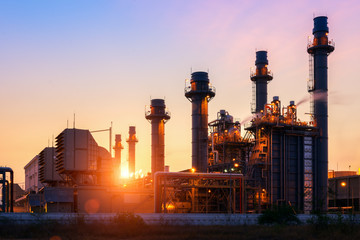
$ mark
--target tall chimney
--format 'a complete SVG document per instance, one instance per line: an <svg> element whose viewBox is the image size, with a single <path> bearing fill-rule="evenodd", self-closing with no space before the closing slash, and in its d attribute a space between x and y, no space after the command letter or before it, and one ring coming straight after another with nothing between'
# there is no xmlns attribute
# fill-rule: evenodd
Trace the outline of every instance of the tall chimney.
<svg viewBox="0 0 360 240"><path fill-rule="evenodd" d="M252 113L258 113L265 108L264 107L264 106L267 102L267 83L273 79L272 73L268 70L268 66L267 51L257 51L256 54L256 59L255 63L256 67L256 71L250 73L250 77L253 82L253 100Z"/></svg>
<svg viewBox="0 0 360 240"><path fill-rule="evenodd" d="M121 139L121 134L116 134L115 137L115 146L113 148L115 151L115 156L114 160L115 171L114 169L115 175L115 179L119 179L119 178L121 174L121 152L124 147L122 146Z"/></svg>
<svg viewBox="0 0 360 240"><path fill-rule="evenodd" d="M145 118L151 122L152 132L151 130L152 140L152 144L151 151L152 149L151 164L151 170L153 177L156 172L160 171L164 171L164 150L165 146L164 142L165 128L165 124L170 118L170 114L165 109L165 103L163 99L152 99L151 102L150 111L145 112Z"/></svg>
<svg viewBox="0 0 360 240"><path fill-rule="evenodd" d="M138 139L136 137L136 131L135 126L130 126L129 129L129 138L127 139L129 150L129 174L134 174L135 176L135 145L138 141Z"/></svg>
<svg viewBox="0 0 360 240"><path fill-rule="evenodd" d="M190 85L185 87L185 96L192 104L192 167L198 172L207 172L208 162L208 103L215 95L215 88L210 86L209 80L207 72L193 72L191 76Z"/></svg>
<svg viewBox="0 0 360 240"><path fill-rule="evenodd" d="M320 16L315 18L314 17L313 41L308 44L307 52L310 54L310 77L313 70L313 79L309 78L309 83L308 90L312 96L312 102L311 111L313 114L315 125L319 130L319 136L317 137L315 145L316 149L315 151L316 155L314 181L314 188L315 210L327 211L327 194L328 172L328 76L327 72L328 68L328 64L327 59L329 54L334 51L334 46L332 42L328 40L328 34L329 30L327 24L327 16Z"/></svg>

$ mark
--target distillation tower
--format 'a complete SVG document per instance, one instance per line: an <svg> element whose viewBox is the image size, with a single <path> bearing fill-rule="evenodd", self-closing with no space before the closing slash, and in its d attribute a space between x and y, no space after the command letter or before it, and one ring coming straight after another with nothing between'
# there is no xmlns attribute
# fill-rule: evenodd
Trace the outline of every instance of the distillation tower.
<svg viewBox="0 0 360 240"><path fill-rule="evenodd" d="M329 31L327 23L327 16L320 16L315 18L314 17L313 40L308 45L307 51L310 55L310 76L308 90L312 96L311 111L313 115L315 125L319 131L319 135L316 141L316 150L317 162L315 167L316 171L314 175L315 198L318 202L314 204L318 210L327 211L327 194L328 172L328 76L327 72L328 68L328 55L335 50L333 42L328 40L328 35Z"/></svg>
<svg viewBox="0 0 360 240"><path fill-rule="evenodd" d="M208 103L215 95L215 88L211 86L209 80L207 72L193 72L191 76L190 85L185 87L185 96L192 104L192 167L196 169L197 172L207 172L208 160Z"/></svg>
<svg viewBox="0 0 360 240"><path fill-rule="evenodd" d="M259 113L262 109L263 111L264 106L267 102L267 86L268 82L272 80L273 78L272 74L270 70L268 70L268 66L267 51L257 51L256 54L256 62L255 60L256 69L255 71L251 71L251 80L253 83L253 95L252 110L251 108L252 113Z"/></svg>
<svg viewBox="0 0 360 240"><path fill-rule="evenodd" d="M151 151L152 149L151 164L151 170L153 177L156 172L160 171L160 172L164 171L164 150L165 146L164 142L165 128L165 124L170 118L170 113L166 111L165 101L162 99L152 99L151 102L150 110L145 112L145 117L151 124L152 129L151 133L152 137L152 144Z"/></svg>
<svg viewBox="0 0 360 240"><path fill-rule="evenodd" d="M136 137L136 130L135 126L130 126L129 129L129 138L127 139L129 151L129 163L128 167L129 171L129 175L133 174L135 177L135 145L138 141L138 139Z"/></svg>

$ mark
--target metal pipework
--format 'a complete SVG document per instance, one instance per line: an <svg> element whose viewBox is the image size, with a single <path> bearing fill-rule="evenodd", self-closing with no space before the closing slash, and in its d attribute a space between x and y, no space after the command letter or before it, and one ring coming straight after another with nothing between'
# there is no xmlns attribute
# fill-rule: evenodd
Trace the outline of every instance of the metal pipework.
<svg viewBox="0 0 360 240"><path fill-rule="evenodd" d="M320 16L315 18L314 17L313 42L309 44L307 51L313 58L313 66L314 80L313 87L308 90L314 97L312 110L315 123L319 130L319 135L316 141L316 163L314 177L314 198L319 202L315 202L315 206L316 210L327 211L327 193L328 171L328 92L328 73L327 75L328 64L327 59L329 54L334 51L334 46L332 42L328 40L328 34L329 30L327 24L327 16Z"/></svg>
<svg viewBox="0 0 360 240"><path fill-rule="evenodd" d="M129 150L129 175L134 174L135 177L135 145L138 141L138 139L136 137L136 130L135 126L130 126L129 129L129 138L127 139Z"/></svg>
<svg viewBox="0 0 360 240"><path fill-rule="evenodd" d="M208 103L215 95L215 88L210 85L208 76L208 72L193 72L191 75L190 86L185 86L185 96L192 104L192 167L195 168L197 172L207 172L208 162Z"/></svg>
<svg viewBox="0 0 360 240"><path fill-rule="evenodd" d="M153 177L156 172L160 171L160 172L164 171L164 150L165 146L164 142L165 128L165 124L170 118L170 113L166 110L165 101L162 99L152 99L151 102L150 111L145 111L145 117L151 124L152 129L151 133L152 137L152 145L151 149L152 153L151 160L151 170Z"/></svg>
<svg viewBox="0 0 360 240"><path fill-rule="evenodd" d="M13 208L14 198L13 193L14 195L14 189L13 185L14 181L14 174L12 169L8 167L0 167L0 174L1 178L0 179L0 183L2 190L2 196L1 200L2 202L0 206L0 212L13 212ZM10 173L10 180L9 182L6 178L6 173Z"/></svg>
<svg viewBox="0 0 360 240"><path fill-rule="evenodd" d="M262 110L263 110L265 105L267 102L267 83L273 79L272 73L268 70L268 66L267 51L257 51L256 54L256 59L255 63L256 67L256 71L255 72L251 72L250 75L251 80L255 85L255 92L252 94L255 94L254 99L256 104L254 109L252 109L252 113L258 113Z"/></svg>
<svg viewBox="0 0 360 240"><path fill-rule="evenodd" d="M114 163L115 169L115 179L118 179L120 177L121 171L121 152L124 147L122 146L121 139L121 134L116 134L115 137L115 146L113 148L115 151L115 159Z"/></svg>

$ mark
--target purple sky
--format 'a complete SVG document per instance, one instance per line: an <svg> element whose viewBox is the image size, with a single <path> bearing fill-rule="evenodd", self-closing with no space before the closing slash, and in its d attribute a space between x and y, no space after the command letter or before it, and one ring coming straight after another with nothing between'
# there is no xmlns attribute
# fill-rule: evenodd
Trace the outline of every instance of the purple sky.
<svg viewBox="0 0 360 240"><path fill-rule="evenodd" d="M24 166L51 141L53 135L57 136L67 125L67 119L72 127L73 116L76 112L76 128L95 130L108 128L112 120L115 133L122 134L125 147L123 157L127 159L127 146L125 140L130 125L136 125L138 139L136 168L150 171L150 124L144 119L144 106L150 104L150 98L164 98L173 118L166 124L166 162L172 172L191 167L191 105L184 96L184 80L190 78L190 71L209 70L210 80L217 90L217 94L209 105L209 120L213 120L220 109L225 109L236 118L245 119L250 115L251 87L248 70L254 66L256 49L268 51L269 67L274 72L274 79L268 86L268 101L277 94L284 105L291 100L299 101L307 96L306 83L308 76L308 57L306 46L308 38L312 33L314 15L328 15L330 38L334 39L336 48L329 58L329 168L343 170L357 170L360 166L360 148L358 92L360 88L360 78L357 73L360 50L360 1L208 1L147 1L143 0L99 1L86 0L80 1L22 1L0 0L0 107L1 111L0 128L0 164L15 169L15 182L24 182ZM305 103L299 107L298 117L302 120L308 120L309 104ZM93 135L101 146L108 147L108 134L97 133Z"/></svg>

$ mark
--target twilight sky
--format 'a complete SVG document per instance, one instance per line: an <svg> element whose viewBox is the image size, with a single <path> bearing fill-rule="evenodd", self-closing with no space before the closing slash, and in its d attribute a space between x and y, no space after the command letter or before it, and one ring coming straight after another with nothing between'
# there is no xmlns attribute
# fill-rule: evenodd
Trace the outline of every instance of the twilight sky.
<svg viewBox="0 0 360 240"><path fill-rule="evenodd" d="M308 55L306 51L307 39L312 33L314 15L327 15L330 29L329 37L335 41L335 51L329 56L329 169L356 170L360 167L359 129L360 111L358 101L360 86L360 75L354 70L359 69L360 36L360 2L355 0L333 1L291 1L171 0L116 0L61 0L50 1L32 0L0 0L0 165L14 168L16 182L24 183L24 166L50 142L67 126L67 120L71 128L75 112L77 128L95 130L108 128L112 120L114 133L122 134L124 146L123 159L127 160L127 148L128 126L136 125L138 140L136 155L136 168L150 172L151 144L150 125L144 117L144 106L150 104L150 98L163 98L172 115L165 128L166 162L172 172L191 167L191 104L184 96L184 80L190 78L191 69L209 71L210 82L218 89L216 95L209 105L209 120L214 120L219 109L225 109L237 119L244 120L250 115L251 87L249 71L254 65L256 50L268 50L269 68L274 72L274 80L268 84L268 102L277 94L284 105L291 100L299 101L307 96L306 81L308 77ZM100 146L109 147L108 133L93 133ZM309 103L304 103L299 108L298 118L308 121Z"/></svg>

